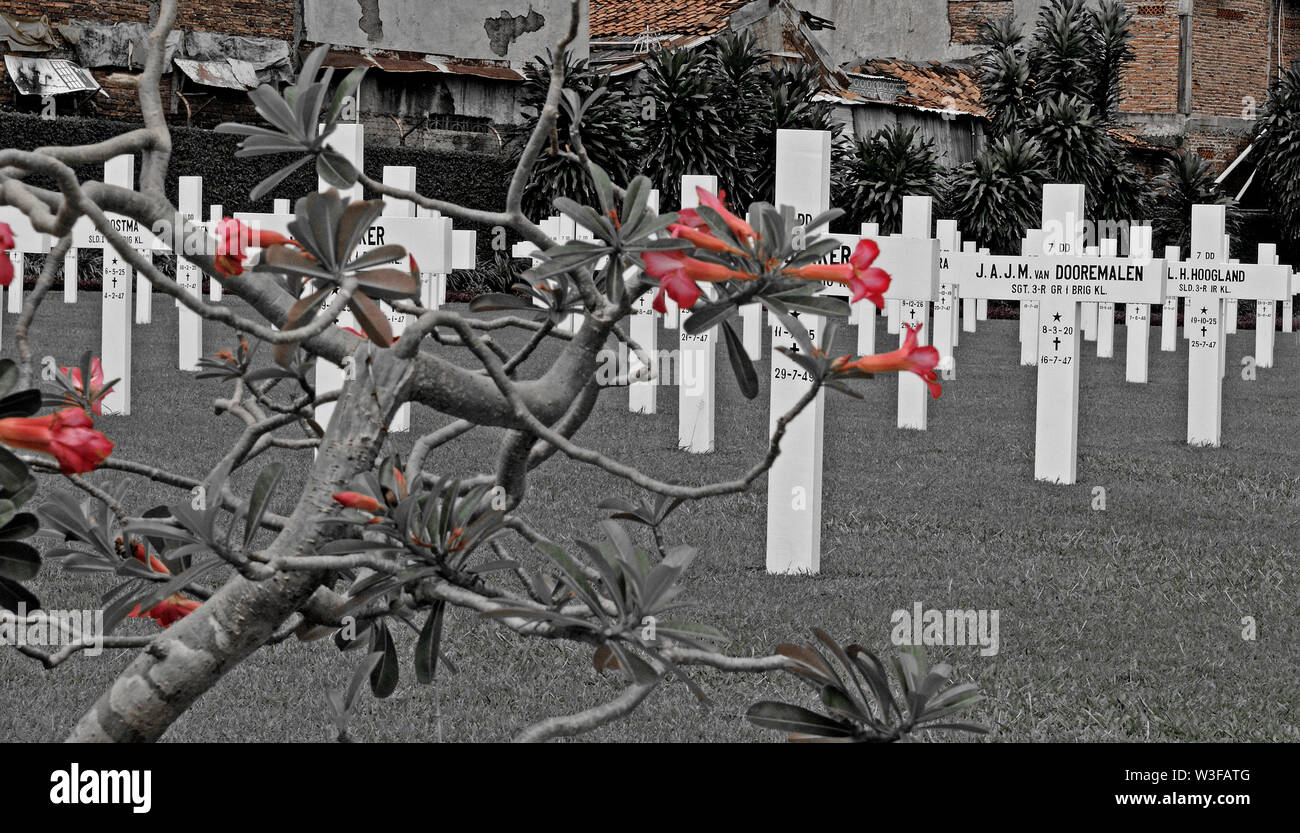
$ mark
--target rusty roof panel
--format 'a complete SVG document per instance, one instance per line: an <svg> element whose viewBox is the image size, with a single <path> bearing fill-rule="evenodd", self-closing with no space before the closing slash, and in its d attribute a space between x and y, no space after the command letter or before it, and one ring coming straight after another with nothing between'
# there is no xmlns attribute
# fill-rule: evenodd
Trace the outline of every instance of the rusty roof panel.
<svg viewBox="0 0 1300 833"><path fill-rule="evenodd" d="M323 63L325 67L349 68L364 66L390 72L429 72L480 77L486 79L507 82L520 82L524 80L521 74L504 63L386 50L348 50L334 49L328 53Z"/></svg>

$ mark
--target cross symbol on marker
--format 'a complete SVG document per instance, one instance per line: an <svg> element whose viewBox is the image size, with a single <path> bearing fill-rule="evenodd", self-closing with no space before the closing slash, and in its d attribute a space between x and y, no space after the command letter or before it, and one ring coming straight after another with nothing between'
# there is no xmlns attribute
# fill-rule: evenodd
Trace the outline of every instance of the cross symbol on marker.
<svg viewBox="0 0 1300 833"><path fill-rule="evenodd" d="M1054 349L1059 350L1060 339L1058 337L1054 339Z"/></svg>
<svg viewBox="0 0 1300 833"><path fill-rule="evenodd" d="M796 353L796 354L800 352L797 343L796 345L792 345L790 349L792 353Z"/></svg>
<svg viewBox="0 0 1300 833"><path fill-rule="evenodd" d="M916 308L912 307L910 311L910 316L913 320L915 318Z"/></svg>
<svg viewBox="0 0 1300 833"><path fill-rule="evenodd" d="M1202 336L1205 337L1207 333L1207 328L1203 326L1201 329L1202 333Z"/></svg>
<svg viewBox="0 0 1300 833"><path fill-rule="evenodd" d="M1054 314L1054 321L1061 321L1062 317L1062 313L1058 313Z"/></svg>

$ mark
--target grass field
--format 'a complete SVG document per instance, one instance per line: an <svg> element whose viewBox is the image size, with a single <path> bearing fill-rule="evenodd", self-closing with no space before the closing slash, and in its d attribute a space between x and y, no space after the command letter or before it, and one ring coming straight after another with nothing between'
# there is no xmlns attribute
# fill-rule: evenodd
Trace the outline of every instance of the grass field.
<svg viewBox="0 0 1300 833"><path fill-rule="evenodd" d="M972 715L998 741L1055 740L1117 741L1299 740L1300 588L1296 567L1300 453L1294 440L1300 401L1300 350L1294 336L1278 334L1277 366L1246 382L1235 369L1254 346L1252 331L1229 337L1222 449L1192 449L1185 446L1186 348L1163 354L1153 332L1149 385L1124 383L1124 329L1117 329L1117 358L1099 361L1090 342L1082 366L1079 484L1059 487L1033 482L1034 369L1018 367L1015 322L989 320L960 338L958 377L932 405L928 432L895 429L896 380L861 382L865 402L828 393L822 573L814 577L774 577L764 574L764 490L681 508L668 528L670 539L702 548L686 582L698 618L734 636L733 653L766 653L781 641L806 641L814 624L841 638L889 652L890 612L913 606L1000 610L1001 652L984 658L974 646L930 650L988 696ZM574 711L612 697L621 684L592 670L589 650L520 639L462 611L450 615L444 644L460 670L430 687L416 686L408 663L396 695L384 702L365 695L353 734L363 741L501 740L540 717ZM319 740L329 737L321 684L342 685L361 656L339 654L329 643L288 643L262 651L227 676L171 729L166 740ZM153 325L135 328L135 411L99 422L123 456L194 472L214 461L235 427L208 407L220 388L174 370L176 314L170 301L157 300ZM695 457L676 450L676 389L661 390L657 416L628 416L624 391L610 391L578 439L660 475L696 482L730 477L753 463L765 442L766 389L754 403L740 399L722 356L716 454ZM756 699L790 699L813 707L806 691L782 676L741 677L695 672L716 703L705 712L680 683L665 684L633 717L587 736L590 740L765 741L780 738L750 725L739 715ZM0 653L0 740L58 740L130 659L126 651L75 660L50 673L12 650ZM558 458L532 478L528 517L558 538L594 537L600 498L634 491L613 478ZM86 293L75 307L51 299L38 320L37 355L54 354L64 365L98 342L98 296ZM107 581L66 574L51 563L33 585L48 607L93 607ZM466 471L492 453L495 435L484 430L445 447L434 465L440 471ZM138 511L178 496L141 483L132 492ZM12 356L14 316L4 315L4 355ZM1241 638L1245 615L1259 623L1256 642ZM416 411L416 432L438 425L433 415ZM1106 511L1092 510L1095 486L1106 488ZM231 345L209 327L208 353ZM415 636L407 632L398 643L408 660ZM125 630L148 632L153 623L128 621ZM409 449L415 433L394 438L398 450Z"/></svg>

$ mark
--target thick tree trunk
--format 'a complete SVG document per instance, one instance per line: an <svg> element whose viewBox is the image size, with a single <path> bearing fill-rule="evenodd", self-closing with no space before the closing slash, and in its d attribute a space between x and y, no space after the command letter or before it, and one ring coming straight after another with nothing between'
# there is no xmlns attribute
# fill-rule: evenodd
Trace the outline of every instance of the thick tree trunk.
<svg viewBox="0 0 1300 833"><path fill-rule="evenodd" d="M134 742L155 740L227 671L259 648L311 596L324 577L318 573L291 571L257 583L236 575L193 614L178 622L142 651L78 722L68 739L72 742ZM342 489L355 474L372 466L391 416L410 385L410 363L393 359L391 352L365 347L357 354L356 375L340 399L308 481L286 525L266 553L272 557L312 554L324 523L338 510L330 496Z"/></svg>

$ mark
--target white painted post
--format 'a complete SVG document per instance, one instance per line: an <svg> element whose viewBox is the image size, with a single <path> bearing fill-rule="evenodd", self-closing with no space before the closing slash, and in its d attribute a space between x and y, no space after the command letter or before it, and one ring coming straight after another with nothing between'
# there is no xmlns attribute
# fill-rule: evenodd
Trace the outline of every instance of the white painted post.
<svg viewBox="0 0 1300 833"><path fill-rule="evenodd" d="M1036 366L1038 362L1040 300L1026 298L1019 301L1020 366ZM1022 243L1022 257L1043 257L1045 234L1041 229L1028 229Z"/></svg>
<svg viewBox="0 0 1300 833"><path fill-rule="evenodd" d="M631 315L630 338L641 347L653 366L649 367L634 353L629 350L628 366L630 375L635 380L630 382L628 388L629 410L634 413L653 414L657 412L657 389L661 369L658 365L657 333L659 328L658 314L652 307L655 290L642 294L635 303ZM660 197L659 190L651 190L647 203L647 210L658 215ZM641 372L650 373L650 378L638 379ZM632 269L629 273L634 274L638 270Z"/></svg>
<svg viewBox="0 0 1300 833"><path fill-rule="evenodd" d="M851 305L850 323L855 325L857 329L856 355L872 355L876 353L877 312L875 305L864 299ZM862 223L860 229L860 233L863 238L879 239L879 227L877 223Z"/></svg>
<svg viewBox="0 0 1300 833"><path fill-rule="evenodd" d="M1125 376L1127 382L1142 384L1147 383L1149 378L1149 359L1150 305L1143 303L1129 302L1125 304L1126 326L1126 353ZM1133 226L1130 231L1128 256L1130 260L1140 261L1153 258L1152 237L1152 226Z"/></svg>
<svg viewBox="0 0 1300 833"><path fill-rule="evenodd" d="M940 259L940 280L939 293L933 309L933 343L940 355L939 370L945 380L955 380L955 337L957 330L957 286L948 279L949 267L949 256L960 249L956 220L936 220L936 237L939 243Z"/></svg>
<svg viewBox="0 0 1300 833"><path fill-rule="evenodd" d="M769 574L817 573L820 568L822 473L822 448L824 424L824 391L818 391L813 400L788 424L780 454L769 471L766 534L766 566ZM810 218L829 209L830 201L831 134L827 131L778 130L776 144L775 201L778 207L790 206L797 217ZM776 429L777 423L808 391L809 382L804 371L778 348L798 349L794 339L773 317L772 327L769 435ZM815 343L825 334L821 316L803 315L800 319Z"/></svg>
<svg viewBox="0 0 1300 833"><path fill-rule="evenodd" d="M968 297L961 297L961 330L970 333L976 332L977 313L978 309L977 299ZM962 254L978 254L978 244L974 241L962 241Z"/></svg>
<svg viewBox="0 0 1300 833"><path fill-rule="evenodd" d="M209 208L208 230L211 235L217 235L219 224L224 215L224 207L220 204L212 204ZM209 299L214 302L220 302L223 297L223 288L219 280L212 278L209 282Z"/></svg>
<svg viewBox="0 0 1300 833"><path fill-rule="evenodd" d="M1256 301L1256 337L1255 360L1257 368L1272 368L1274 364L1274 353L1277 301L1261 299ZM1277 265L1278 261L1275 244L1260 243L1258 247L1257 264Z"/></svg>
<svg viewBox="0 0 1300 833"><path fill-rule="evenodd" d="M178 369L184 371L197 371L203 348L203 320L201 316L176 301L178 308ZM180 215L188 221L201 227L202 221L202 176L180 176L178 180L178 207ZM183 252L176 252L176 271L177 281L188 294L197 299L202 300L202 273L198 266L186 259ZM183 241L177 240L183 247Z"/></svg>
<svg viewBox="0 0 1300 833"><path fill-rule="evenodd" d="M712 453L715 448L716 383L715 378L717 327L711 328L706 332L692 335L687 332L687 325L693 312L683 308L680 313L678 365L679 381L678 446L689 453ZM717 178L713 176L685 175L682 180L682 209L699 207L697 186L713 193L717 193ZM702 305L713 297L710 287L705 285L697 305Z"/></svg>
<svg viewBox="0 0 1300 833"><path fill-rule="evenodd" d="M1176 352L1177 333L1180 302L1179 296L1167 293L1162 309L1161 338L1161 352ZM1167 246L1165 250L1165 260L1171 263L1181 260L1181 253L1178 246Z"/></svg>
<svg viewBox="0 0 1300 833"><path fill-rule="evenodd" d="M103 273L101 291L101 343L100 358L106 379L120 379L102 401L103 412L130 415L131 405L132 326L133 322L132 295L133 269L104 238L103 247ZM104 183L134 190L134 157L128 153L109 159L104 166ZM124 227L130 223L124 218L120 218ZM109 215L110 220L117 220L116 215Z"/></svg>
<svg viewBox="0 0 1300 833"><path fill-rule="evenodd" d="M75 304L77 300L79 271L79 248L83 247L82 241L86 240L93 234L97 234L90 219L84 215L74 222L72 243L64 257L63 278L63 303Z"/></svg>
<svg viewBox="0 0 1300 833"><path fill-rule="evenodd" d="M1040 304L1039 360L1036 412L1035 479L1067 484L1073 484L1077 477L1077 455L1080 337L1078 300L1062 295L1047 295ZM1047 184L1043 190L1042 228L1048 238L1049 254L1061 256L1078 254L1083 248L1083 222L1085 215L1085 188L1080 185ZM1049 247L1054 237L1057 246Z"/></svg>
<svg viewBox="0 0 1300 833"><path fill-rule="evenodd" d="M899 325L922 324L917 336L919 345L930 345L930 304L935 296L938 284L938 247L936 243L925 257L907 265L899 279L914 285L923 281L927 292L912 299L901 299L898 304ZM899 373L898 380L897 424L900 429L928 430L928 406L930 395L926 382L914 373ZM932 225L932 198L925 196L903 196L902 238L933 241ZM905 327L900 325L899 346L906 341Z"/></svg>
<svg viewBox="0 0 1300 833"><path fill-rule="evenodd" d="M1096 306L1098 319L1097 326L1097 358L1113 358L1114 354L1115 319L1115 302L1099 302ZM1103 257L1116 257L1118 253L1118 240L1113 238L1104 238L1100 241L1099 254Z"/></svg>
<svg viewBox="0 0 1300 833"><path fill-rule="evenodd" d="M383 182L387 186L414 192L416 188L417 172L415 166L384 166L382 173ZM416 215L414 202L384 196L383 216L397 218L414 218ZM397 312L387 302L380 302L381 308L389 319L395 340L401 336L408 323L406 314ZM410 425L411 406L409 402L401 405L395 413L389 424L389 431L393 433L409 431ZM408 242L394 237L389 241L404 244ZM399 263L396 268L407 269L408 263ZM412 251L408 245L407 250Z"/></svg>
<svg viewBox="0 0 1300 833"><path fill-rule="evenodd" d="M1224 305L1222 297L1207 297L1209 293L1188 298L1185 316L1185 335L1189 342L1188 444L1220 446L1222 429L1222 366ZM1223 245L1225 241L1226 207L1221 205L1194 205L1192 212L1192 232L1189 264L1226 264L1227 258ZM1170 279L1171 289L1178 282L1172 266Z"/></svg>

